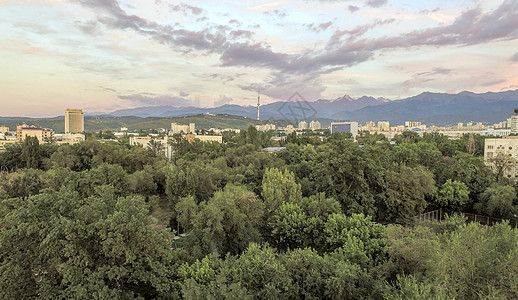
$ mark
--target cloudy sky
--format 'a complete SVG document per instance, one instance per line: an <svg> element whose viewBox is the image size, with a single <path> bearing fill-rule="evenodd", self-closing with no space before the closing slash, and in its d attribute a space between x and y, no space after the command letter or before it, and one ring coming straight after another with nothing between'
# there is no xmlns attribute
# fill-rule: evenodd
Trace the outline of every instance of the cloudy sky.
<svg viewBox="0 0 518 300"><path fill-rule="evenodd" d="M140 106L164 105L213 107L228 103L253 105L259 88L263 103L286 99L296 91L309 100L338 98L346 94L356 98L365 95L398 99L428 91L455 93L465 90L477 92L512 90L518 89L518 0L317 0L241 1L100 0L0 0L0 116L50 116L63 115L66 108L82 108L87 112L103 112Z"/></svg>

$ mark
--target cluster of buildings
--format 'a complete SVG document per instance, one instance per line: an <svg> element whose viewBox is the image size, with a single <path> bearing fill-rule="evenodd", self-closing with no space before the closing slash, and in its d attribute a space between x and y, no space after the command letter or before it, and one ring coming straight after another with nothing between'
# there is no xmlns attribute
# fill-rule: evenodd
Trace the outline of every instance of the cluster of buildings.
<svg viewBox="0 0 518 300"><path fill-rule="evenodd" d="M84 114L82 110L78 109L67 109L65 112L65 118L64 120L65 134L56 134L52 128L43 128L32 125L22 124L17 125L15 132L10 131L10 128L6 126L0 126L0 151L5 149L6 145L22 141L27 137L36 137L40 143L49 142L55 142L58 144L66 144L77 143L85 140L84 131Z"/></svg>
<svg viewBox="0 0 518 300"><path fill-rule="evenodd" d="M404 125L402 124L391 126L390 122L386 121L378 121L377 123L370 121L359 126L359 131L382 134L391 139L396 135L400 134L405 131L414 131L419 133L432 132L438 132L453 139L462 137L466 133L480 134L486 136L507 136L513 133L518 133L518 116L514 116L506 121L492 125L485 125L480 122L459 123L453 126L428 126L420 122L406 121ZM513 119L515 125L513 126Z"/></svg>
<svg viewBox="0 0 518 300"><path fill-rule="evenodd" d="M496 136L502 138L485 138L484 159L489 167L494 170L500 168L503 176L518 181L518 107L513 115L506 120L490 126L486 126L481 123L468 122L467 124L459 123L454 126L443 127L427 126L421 122L407 121L403 124L392 126L389 121L367 122L362 125L352 121L340 122L332 122L328 129L333 132L351 133L355 139L359 131L384 134L389 139L405 131L413 131L421 133L428 132L438 132L452 138L458 138L467 133L473 133ZM72 143L77 143L85 140L84 131L84 112L79 109L66 109L64 123L64 133L56 133L50 128L43 128L32 125L22 124L17 125L16 131L12 131L6 126L0 126L0 151L4 149L7 144L12 144L24 140L27 136L36 137L40 143L49 142L55 142L59 144ZM195 140L222 143L221 129L211 129L212 135L197 135L195 123L183 124L171 123L171 128L163 138L157 135L141 136L130 136L130 145L140 145L145 148L150 147L152 143L160 143L167 158L172 158L172 149L171 142L174 138L173 135L180 133L190 142ZM293 125L278 128L273 124L255 125L258 131L280 130L288 133L295 132L302 133L307 130L322 130L321 122L312 120L309 124L305 121L298 122L298 128ZM127 133L127 128L122 128L122 132ZM230 130L239 131L234 129L224 129Z"/></svg>
<svg viewBox="0 0 518 300"><path fill-rule="evenodd" d="M174 139L174 134L180 133L187 141L192 142L196 139L205 142L213 142L222 143L222 135L200 135L196 134L195 123L191 123L188 125L179 124L175 123L171 123L171 129L166 136L160 137L158 135L138 136L130 136L130 145L140 145L145 148L151 148L153 143L160 143L161 149L165 154L168 159L172 158L173 148L171 144Z"/></svg>
<svg viewBox="0 0 518 300"><path fill-rule="evenodd" d="M273 124L256 125L256 129L259 131L263 131L278 130L276 129L282 130L286 132L301 131L307 130L311 130L313 131L322 129L321 123L318 121L312 120L309 124L305 121L302 121L298 123L298 127L295 127L295 126L291 124L284 127L276 128L278 127L274 124Z"/></svg>

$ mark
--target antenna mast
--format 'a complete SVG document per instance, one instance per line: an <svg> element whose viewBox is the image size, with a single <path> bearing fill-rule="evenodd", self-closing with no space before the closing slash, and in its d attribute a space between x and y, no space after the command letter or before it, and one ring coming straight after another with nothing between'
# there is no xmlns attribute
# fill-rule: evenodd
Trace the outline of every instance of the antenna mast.
<svg viewBox="0 0 518 300"><path fill-rule="evenodd" d="M259 90L258 88L257 101L257 119L259 122L260 118L260 99Z"/></svg>

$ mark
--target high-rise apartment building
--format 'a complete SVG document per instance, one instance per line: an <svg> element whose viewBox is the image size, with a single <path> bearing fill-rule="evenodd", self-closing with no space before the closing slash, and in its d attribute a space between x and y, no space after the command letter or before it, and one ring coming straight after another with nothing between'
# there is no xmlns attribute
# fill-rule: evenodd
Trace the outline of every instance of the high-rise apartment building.
<svg viewBox="0 0 518 300"><path fill-rule="evenodd" d="M378 121L377 125L377 129L380 131L386 132L390 131L390 122L388 121Z"/></svg>
<svg viewBox="0 0 518 300"><path fill-rule="evenodd" d="M186 134L191 133L195 133L195 123L191 123L188 125L179 124L175 123L171 123L171 129L172 133L182 133Z"/></svg>
<svg viewBox="0 0 518 300"><path fill-rule="evenodd" d="M311 121L309 125L309 128L312 130L317 130L321 129L321 125L319 121Z"/></svg>
<svg viewBox="0 0 518 300"><path fill-rule="evenodd" d="M84 131L84 114L82 110L80 109L67 109L65 113L65 133L80 133Z"/></svg>

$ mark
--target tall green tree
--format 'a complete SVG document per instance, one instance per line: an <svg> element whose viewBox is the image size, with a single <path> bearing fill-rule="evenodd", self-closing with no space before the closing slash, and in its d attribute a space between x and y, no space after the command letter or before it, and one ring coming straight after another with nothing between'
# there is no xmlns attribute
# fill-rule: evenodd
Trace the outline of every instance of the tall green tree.
<svg viewBox="0 0 518 300"><path fill-rule="evenodd" d="M332 197L339 201L345 211L349 213L362 213L373 215L375 211L375 195L381 192L384 170L382 159L382 154L378 155L376 147L366 146L362 148L351 140L333 140L321 146L317 150L318 153L314 167L314 179L317 192L324 192L327 196Z"/></svg>
<svg viewBox="0 0 518 300"><path fill-rule="evenodd" d="M39 141L37 137L26 136L22 144L22 159L25 164L26 168L38 169L40 164L40 150Z"/></svg>
<svg viewBox="0 0 518 300"><path fill-rule="evenodd" d="M435 199L436 203L445 208L455 209L459 210L466 206L470 200L469 195L469 190L467 186L463 183L455 180L448 179L442 186L440 190L439 190Z"/></svg>
<svg viewBox="0 0 518 300"><path fill-rule="evenodd" d="M354 214L348 217L343 214L332 214L328 219L323 232L326 238L326 242L327 252L338 251L339 256L348 259L353 263L358 262L360 257L365 257L360 261L367 265L376 265L382 263L385 259L385 241L383 236L384 228L382 225L372 224L371 217L360 214Z"/></svg>
<svg viewBox="0 0 518 300"><path fill-rule="evenodd" d="M301 201L302 197L300 184L296 182L294 174L287 170L281 171L275 168L270 168L265 171L262 183L262 195L265 205L265 211L267 215L271 215L284 203L297 203Z"/></svg>
<svg viewBox="0 0 518 300"><path fill-rule="evenodd" d="M518 213L518 198L514 187L507 185L496 184L488 188L480 195L480 201L475 205L475 209L481 214L499 218L511 219L515 222L518 221L516 216Z"/></svg>
<svg viewBox="0 0 518 300"><path fill-rule="evenodd" d="M415 221L414 217L422 213L427 205L426 197L431 197L435 190L435 182L432 174L421 167L415 168L410 168L403 165L396 168L396 170L388 170L385 177L385 187L382 193L377 195L378 209L378 221L390 223L411 224Z"/></svg>
<svg viewBox="0 0 518 300"><path fill-rule="evenodd" d="M190 238L192 245L193 253L199 256L211 253L217 253L223 255L227 253L236 254L240 253L247 247L250 242L257 242L261 241L260 227L263 215L263 204L254 194L241 186L236 186L228 184L223 191L216 192L212 198L198 207L198 213L192 217L192 223L185 227L191 227ZM186 199L177 205L178 210L182 209L184 214L192 205L192 201ZM188 200L191 204L184 202Z"/></svg>

